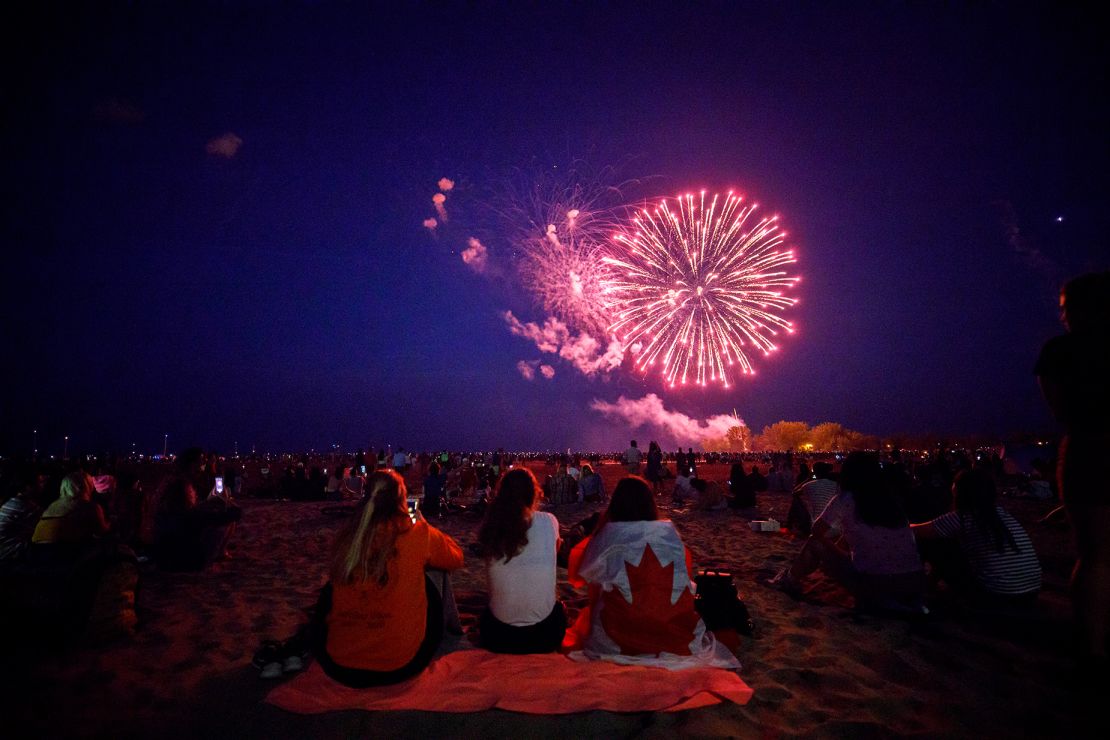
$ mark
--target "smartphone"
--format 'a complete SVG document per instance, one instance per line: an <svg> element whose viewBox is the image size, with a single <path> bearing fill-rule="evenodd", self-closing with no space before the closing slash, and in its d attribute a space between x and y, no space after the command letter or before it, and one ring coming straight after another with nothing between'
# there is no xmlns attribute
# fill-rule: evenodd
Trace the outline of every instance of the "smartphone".
<svg viewBox="0 0 1110 740"><path fill-rule="evenodd" d="M417 519L418 500L412 496L407 498L408 513L411 520L415 523Z"/></svg>
<svg viewBox="0 0 1110 740"><path fill-rule="evenodd" d="M215 477L215 489L217 494L223 494L224 490L224 479L221 477Z"/></svg>
<svg viewBox="0 0 1110 740"><path fill-rule="evenodd" d="M364 464L360 466L360 469L362 474L366 474L366 464L365 466Z"/></svg>

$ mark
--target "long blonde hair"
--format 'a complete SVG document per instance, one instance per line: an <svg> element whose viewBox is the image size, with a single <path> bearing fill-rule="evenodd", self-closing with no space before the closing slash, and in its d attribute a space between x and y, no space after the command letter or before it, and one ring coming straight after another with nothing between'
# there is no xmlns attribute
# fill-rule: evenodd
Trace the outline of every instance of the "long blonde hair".
<svg viewBox="0 0 1110 740"><path fill-rule="evenodd" d="M390 470L376 472L369 477L366 492L359 508L338 535L332 561L331 576L333 582L346 584L361 580L370 581L384 587L388 582L388 564L397 553L396 542L399 535L411 527L406 505L407 489L401 476Z"/></svg>

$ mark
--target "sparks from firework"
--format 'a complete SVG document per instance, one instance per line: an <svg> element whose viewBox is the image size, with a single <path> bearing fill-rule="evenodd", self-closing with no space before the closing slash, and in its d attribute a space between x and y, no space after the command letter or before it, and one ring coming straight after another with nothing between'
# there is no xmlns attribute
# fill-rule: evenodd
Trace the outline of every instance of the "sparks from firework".
<svg viewBox="0 0 1110 740"><path fill-rule="evenodd" d="M609 328L626 346L643 343L635 365L645 373L658 365L669 386L720 382L728 388L736 365L743 374L755 373L748 353L754 350L768 355L777 349L774 339L781 330L793 334L793 324L777 314L797 302L784 294L799 281L783 269L796 262L792 249L782 249L787 234L780 230L777 217L757 218L755 204L747 205L730 191L724 198L714 194L707 202L704 190L698 198L690 193L671 202L665 199L636 211L630 225L613 235L611 254L602 261L612 272L601 281L606 308L613 319Z"/></svg>
<svg viewBox="0 0 1110 740"><path fill-rule="evenodd" d="M568 168L548 170L538 178L529 171L509 183L509 191L500 199L497 211L509 228L517 259L517 266L524 286L546 312L603 340L609 337L608 326L611 322L602 293L602 283L610 268L603 261L606 240L616 224L613 207L621 200L621 186L604 185L612 180L613 171L606 169L593 176L580 164Z"/></svg>

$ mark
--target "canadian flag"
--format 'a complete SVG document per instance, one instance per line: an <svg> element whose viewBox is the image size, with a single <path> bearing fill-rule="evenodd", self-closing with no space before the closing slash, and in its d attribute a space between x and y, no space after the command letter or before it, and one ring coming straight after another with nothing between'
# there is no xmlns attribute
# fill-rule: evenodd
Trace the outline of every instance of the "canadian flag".
<svg viewBox="0 0 1110 740"><path fill-rule="evenodd" d="M691 566L688 554L671 520L606 523L598 534L581 542L570 555L569 569L571 584L590 586L590 606L581 613L573 629L572 645L581 649L570 652L572 658L603 659L618 663L659 666L673 669L713 666L733 669L741 667L734 655L707 631L694 606L694 586L689 575Z"/></svg>

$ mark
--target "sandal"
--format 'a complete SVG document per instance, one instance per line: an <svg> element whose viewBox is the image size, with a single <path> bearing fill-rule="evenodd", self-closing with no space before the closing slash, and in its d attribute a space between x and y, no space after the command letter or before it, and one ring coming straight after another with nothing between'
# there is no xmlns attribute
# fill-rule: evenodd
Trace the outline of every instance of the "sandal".
<svg viewBox="0 0 1110 740"><path fill-rule="evenodd" d="M272 640L265 640L252 658L252 665L260 670L260 679L272 679L280 677L283 673L282 652L282 643Z"/></svg>

